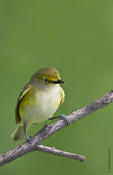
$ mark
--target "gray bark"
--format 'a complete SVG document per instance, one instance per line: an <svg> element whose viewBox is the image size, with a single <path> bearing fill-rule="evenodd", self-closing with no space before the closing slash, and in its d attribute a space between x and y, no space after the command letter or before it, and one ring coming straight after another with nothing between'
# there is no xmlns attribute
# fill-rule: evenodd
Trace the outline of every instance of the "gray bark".
<svg viewBox="0 0 113 175"><path fill-rule="evenodd" d="M81 161L81 162L85 160L85 157L80 155L63 151L57 149L52 147L49 147L42 145L42 142L49 137L54 134L58 131L67 126L67 123L63 120L58 120L58 121L50 125L47 125L42 128L38 133L30 138L30 140L5 153L1 154L0 155L0 165L4 165L4 164L12 161L20 157L29 152L36 150L43 152L45 152L56 155L62 156L73 159ZM107 94L94 102L72 113L67 116L69 120L70 125L71 124L84 117L96 111L97 110L102 108L113 102L113 91L112 91Z"/></svg>

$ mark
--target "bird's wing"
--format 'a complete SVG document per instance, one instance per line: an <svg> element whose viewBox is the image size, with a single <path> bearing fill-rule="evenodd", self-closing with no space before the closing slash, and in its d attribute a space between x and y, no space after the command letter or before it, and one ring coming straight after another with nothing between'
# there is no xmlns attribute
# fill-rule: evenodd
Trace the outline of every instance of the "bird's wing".
<svg viewBox="0 0 113 175"><path fill-rule="evenodd" d="M64 91L61 87L61 95L60 93L61 97L60 105L64 102L65 94L64 95Z"/></svg>
<svg viewBox="0 0 113 175"><path fill-rule="evenodd" d="M29 84L27 84L24 88L22 92L20 94L19 98L18 98L15 112L16 119L16 123L20 123L21 122L21 118L19 113L19 109L20 103L30 91L31 89L31 85Z"/></svg>

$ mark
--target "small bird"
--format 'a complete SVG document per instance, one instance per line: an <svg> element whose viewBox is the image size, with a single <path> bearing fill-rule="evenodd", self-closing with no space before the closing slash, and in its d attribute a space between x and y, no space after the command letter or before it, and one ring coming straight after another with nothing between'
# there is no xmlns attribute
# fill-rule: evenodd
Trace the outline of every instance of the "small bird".
<svg viewBox="0 0 113 175"><path fill-rule="evenodd" d="M46 67L48 68L43 68L33 74L29 83L25 86L23 90L20 94L19 98L18 98L15 112L16 114L16 123L19 125L17 129L13 132L12 136L11 136L13 140L17 141L18 140L24 139L29 140L29 138L27 134L27 131L30 125L40 122L42 122L48 119L51 119L53 115L61 104L63 103L65 94L64 95L64 91L60 85L61 83L65 83L61 80L59 73L56 69L51 67Z"/></svg>

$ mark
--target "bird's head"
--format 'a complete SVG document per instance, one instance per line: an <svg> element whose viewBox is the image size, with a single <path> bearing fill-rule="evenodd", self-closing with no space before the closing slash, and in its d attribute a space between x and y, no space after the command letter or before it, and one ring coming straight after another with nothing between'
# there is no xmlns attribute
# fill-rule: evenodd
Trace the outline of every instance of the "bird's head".
<svg viewBox="0 0 113 175"><path fill-rule="evenodd" d="M56 69L51 67L46 67L48 68L43 68L38 71L33 75L31 80L35 79L36 80L44 83L45 84L59 84L64 83L61 79L59 73Z"/></svg>

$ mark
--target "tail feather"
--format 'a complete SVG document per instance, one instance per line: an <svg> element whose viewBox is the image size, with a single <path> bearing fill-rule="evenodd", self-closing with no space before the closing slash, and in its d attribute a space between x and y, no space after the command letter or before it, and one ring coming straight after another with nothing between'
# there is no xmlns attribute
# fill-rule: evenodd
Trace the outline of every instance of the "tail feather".
<svg viewBox="0 0 113 175"><path fill-rule="evenodd" d="M24 127L22 126L20 126L17 128L16 129L11 136L11 138L15 141L21 140L24 139Z"/></svg>

